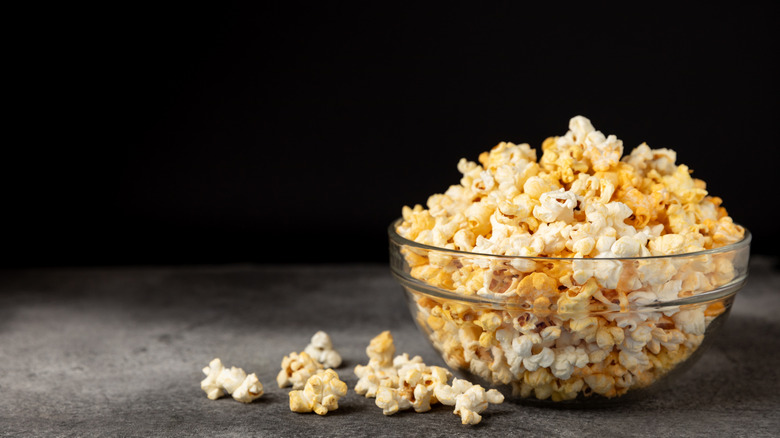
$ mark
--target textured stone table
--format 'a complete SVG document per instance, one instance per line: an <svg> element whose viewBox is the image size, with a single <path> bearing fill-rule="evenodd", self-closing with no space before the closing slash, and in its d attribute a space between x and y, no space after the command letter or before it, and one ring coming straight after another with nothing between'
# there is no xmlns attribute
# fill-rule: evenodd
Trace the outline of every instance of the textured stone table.
<svg viewBox="0 0 780 438"><path fill-rule="evenodd" d="M136 267L7 270L0 272L0 436L454 436L466 435L517 436L776 436L780 427L780 280L777 260L753 257L748 285L741 291L721 336L666 395L600 409L555 409L508 403L489 407L480 426L463 426L448 407L440 406L422 415L409 411L385 418L373 402L352 392L356 380L351 368L366 361L365 348L369 340L383 330L392 330L398 353L420 354L428 364L444 364L414 327L400 290L385 265ZM287 389L279 389L274 382L283 355L302 349L320 328L329 332L346 362L338 371L351 389L338 410L324 417L289 412ZM249 406L228 398L208 400L199 387L203 368L213 357L257 373L267 393Z"/></svg>

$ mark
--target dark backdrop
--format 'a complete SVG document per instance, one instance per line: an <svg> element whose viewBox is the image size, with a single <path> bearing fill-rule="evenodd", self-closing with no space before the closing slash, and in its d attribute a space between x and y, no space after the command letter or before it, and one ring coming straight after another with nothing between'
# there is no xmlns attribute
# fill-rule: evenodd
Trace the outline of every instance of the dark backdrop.
<svg viewBox="0 0 780 438"><path fill-rule="evenodd" d="M111 6L36 10L9 16L19 28L10 41L4 69L14 77L6 85L10 109L2 174L5 232L3 266L226 263L239 262L383 262L386 258L386 228L405 204L421 203L459 180L455 165L461 157L473 159L500 141L527 142L538 149L544 137L565 134L569 118L579 114L590 118L597 129L622 139L627 151L644 141L654 148L672 148L724 203L733 217L754 232L753 252L771 254L780 242L775 231L778 167L777 57L777 7L740 4L719 8L703 2L685 7L625 8L555 4L545 10L507 4L426 7L415 4L366 2L358 5L293 5L248 8Z"/></svg>

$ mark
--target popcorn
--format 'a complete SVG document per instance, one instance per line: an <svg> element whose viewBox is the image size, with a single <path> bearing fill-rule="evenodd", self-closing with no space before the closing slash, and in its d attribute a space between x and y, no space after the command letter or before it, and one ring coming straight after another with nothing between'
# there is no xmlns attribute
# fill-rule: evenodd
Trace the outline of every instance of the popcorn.
<svg viewBox="0 0 780 438"><path fill-rule="evenodd" d="M425 412L431 409L431 403L435 403L434 392L435 387L441 384L445 384L451 374L442 367L427 367L417 355L418 361L412 361L396 365L398 372L399 380L398 387L383 386L378 389L376 397L376 405L383 409L383 415L391 415L399 411L412 408L417 412Z"/></svg>
<svg viewBox="0 0 780 438"><path fill-rule="evenodd" d="M280 389L291 385L295 389L300 389L304 388L306 381L319 370L323 368L322 364L317 361L304 351L300 353L293 352L283 358L281 365L281 370L277 376L277 382Z"/></svg>
<svg viewBox="0 0 780 438"><path fill-rule="evenodd" d="M376 405L383 409L383 415L391 415L396 413L400 410L409 409L412 405L411 401L407 398L403 397L396 388L388 387L380 387L376 394Z"/></svg>
<svg viewBox="0 0 780 438"><path fill-rule="evenodd" d="M399 410L412 408L417 412L425 412L431 409L431 404L437 401L434 397L434 390L437 385L444 384L450 375L449 371L439 367L433 367L429 368L424 366L424 369L410 369L401 375L398 388L386 387L381 387L377 393L376 406L383 408L384 415L391 415Z"/></svg>
<svg viewBox="0 0 780 438"><path fill-rule="evenodd" d="M235 400L245 403L249 403L258 398L264 394L263 386L259 381L255 373L253 373L246 376L242 383L232 392L232 395Z"/></svg>
<svg viewBox="0 0 780 438"><path fill-rule="evenodd" d="M480 414L487 408L489 403L496 404L501 404L504 400L504 396L498 391L494 389L486 391L482 386L473 384L465 380L461 379L455 378L451 385L440 385L436 387L435 392L436 398L443 404L455 407L454 413L460 415L462 424L468 424L472 425L480 423L482 418Z"/></svg>
<svg viewBox="0 0 780 438"><path fill-rule="evenodd" d="M703 335L706 327L704 313L702 307L692 308L680 311L673 315L672 318L677 326L681 329L682 332L695 335Z"/></svg>
<svg viewBox="0 0 780 438"><path fill-rule="evenodd" d="M355 392L368 397L375 397L380 386L384 381L385 386L393 386L397 385L398 374L396 369L393 365L393 356L395 352L395 348L392 336L389 331L384 331L372 339L366 351L370 361L365 365L357 365L354 369L354 373L359 379L355 387Z"/></svg>
<svg viewBox="0 0 780 438"><path fill-rule="evenodd" d="M319 415L324 415L331 411L338 409L338 399L347 394L347 387L346 383L340 380L338 374L332 369L318 371L306 380L304 390L294 390L289 393L290 407L292 411L301 413L314 412Z"/></svg>
<svg viewBox="0 0 780 438"><path fill-rule="evenodd" d="M322 364L326 368L337 368L341 365L342 359L338 352L334 348L330 337L325 331L318 331L311 339L311 343L305 347L304 352Z"/></svg>
<svg viewBox="0 0 780 438"><path fill-rule="evenodd" d="M545 368L550 366L554 361L555 355L552 349L545 347L539 353L533 354L523 359L523 365L526 369L530 371L534 371L540 367Z"/></svg>
<svg viewBox="0 0 780 438"><path fill-rule="evenodd" d="M432 195L424 206L404 207L397 232L407 239L437 247L489 255L530 257L509 259L457 257L407 248L401 249L413 278L465 297L474 296L500 304L495 307L439 297L417 297L418 319L450 367L465 369L492 383L511 383L516 394L563 401L596 393L611 398L648 385L688 358L698 348L709 324L726 310L723 306L668 306L655 312L646 306L690 296L728 284L737 274L730 254L702 254L694 258L651 258L713 249L743 240L746 231L729 217L720 199L709 194L703 181L693 178L689 167L676 163L677 154L671 149L652 149L644 142L625 155L623 143L616 136L600 133L585 116L571 118L567 133L544 140L540 159L529 145L503 142L480 155L477 163L462 158L456 165L463 178L443 193ZM396 371L388 357L360 369L358 391L380 397L388 412L411 408L409 388L406 399L397 389L405 378Z"/></svg>
<svg viewBox="0 0 780 438"><path fill-rule="evenodd" d="M203 368L203 372L207 377L201 381L201 389L205 391L209 399L215 400L223 396L226 393L220 381L218 384L217 380L224 368L219 358L216 358L211 361L207 367Z"/></svg>
<svg viewBox="0 0 780 438"><path fill-rule="evenodd" d="M357 393L370 397L375 397L375 404L382 409L383 415L392 415L402 410L413 409L417 412L428 412L432 404L441 403L455 407L454 413L461 415L463 424L478 424L481 420L480 413L486 409L489 403L497 404L503 402L504 396L494 388L486 392L481 386L472 384L466 380L454 379L451 387L448 382L452 376L451 372L442 367L425 365L420 356L409 357L406 352L389 360L395 350L390 332L386 331L372 339L367 349L370 360L366 366L358 365L355 369L355 373L360 379L355 389ZM484 324L491 324L489 316Z"/></svg>
<svg viewBox="0 0 780 438"><path fill-rule="evenodd" d="M549 223L560 221L568 223L573 220L573 210L577 204L576 194L568 192L562 188L555 191L546 192L540 195L539 199L540 205L535 206L532 215L541 221Z"/></svg>
<svg viewBox="0 0 780 438"><path fill-rule="evenodd" d="M225 368L219 358L214 358L207 367L203 368L203 372L207 377L201 381L201 387L206 393L209 399L215 400L227 394L231 394L235 400L245 403L249 403L263 395L264 390L255 373L247 375L243 369L235 367Z"/></svg>

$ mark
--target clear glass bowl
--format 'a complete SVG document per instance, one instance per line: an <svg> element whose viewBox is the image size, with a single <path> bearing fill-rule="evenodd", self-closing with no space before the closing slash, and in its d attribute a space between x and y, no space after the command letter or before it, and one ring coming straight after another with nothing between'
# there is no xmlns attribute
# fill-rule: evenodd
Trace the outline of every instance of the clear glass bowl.
<svg viewBox="0 0 780 438"><path fill-rule="evenodd" d="M747 280L751 234L746 230L744 239L734 244L710 250L669 256L630 258L556 258L497 256L450 250L420 244L398 235L399 218L388 227L391 272L404 289L413 319L450 368L465 378L496 388L518 401L563 404L598 403L629 399L667 385L670 381L696 361L726 320L735 296Z"/></svg>

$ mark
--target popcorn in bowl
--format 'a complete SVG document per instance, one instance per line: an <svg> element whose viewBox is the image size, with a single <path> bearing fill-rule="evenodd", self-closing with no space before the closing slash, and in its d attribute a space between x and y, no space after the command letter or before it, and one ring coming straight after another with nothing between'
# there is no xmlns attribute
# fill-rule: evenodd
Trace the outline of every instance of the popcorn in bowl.
<svg viewBox="0 0 780 438"><path fill-rule="evenodd" d="M426 206L403 207L402 217L389 228L392 271L405 289L415 319L450 367L468 372L493 385L509 385L516 397L558 401L613 398L651 386L689 360L726 318L735 294L746 281L750 234L727 214L720 198L708 195L705 182L692 177L689 167L676 164L676 153L668 149L651 149L643 143L624 157L622 142L613 135L605 136L583 116L572 117L566 135L545 139L540 160L528 144L501 143L479 156L479 164L461 159L457 166L463 178L443 193L430 196Z"/></svg>

